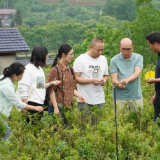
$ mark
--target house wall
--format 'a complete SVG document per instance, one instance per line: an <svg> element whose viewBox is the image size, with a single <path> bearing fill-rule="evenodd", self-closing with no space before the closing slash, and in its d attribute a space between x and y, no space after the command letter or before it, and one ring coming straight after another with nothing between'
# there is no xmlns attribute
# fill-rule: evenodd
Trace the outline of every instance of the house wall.
<svg viewBox="0 0 160 160"><path fill-rule="evenodd" d="M9 15L6 14L5 16L4 14L2 15L1 13L0 18L3 20L9 19Z"/></svg>
<svg viewBox="0 0 160 160"><path fill-rule="evenodd" d="M0 75L4 74L3 73L3 69L9 66L11 66L9 65L16 61L16 54L10 54L8 55L0 55Z"/></svg>

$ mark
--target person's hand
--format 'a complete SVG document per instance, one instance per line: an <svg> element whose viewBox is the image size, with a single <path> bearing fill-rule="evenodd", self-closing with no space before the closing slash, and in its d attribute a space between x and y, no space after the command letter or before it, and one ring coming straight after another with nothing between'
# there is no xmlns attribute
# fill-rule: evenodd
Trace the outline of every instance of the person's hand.
<svg viewBox="0 0 160 160"><path fill-rule="evenodd" d="M23 113L27 113L27 110L26 109L22 109L21 112Z"/></svg>
<svg viewBox="0 0 160 160"><path fill-rule="evenodd" d="M49 82L53 85L58 85L62 82L58 80L53 80L55 81Z"/></svg>
<svg viewBox="0 0 160 160"><path fill-rule="evenodd" d="M98 86L96 85L101 85L101 81L97 79L93 79L92 82L92 84Z"/></svg>
<svg viewBox="0 0 160 160"><path fill-rule="evenodd" d="M155 83L155 78L149 78L149 79L145 81L145 83L149 83L150 84Z"/></svg>
<svg viewBox="0 0 160 160"><path fill-rule="evenodd" d="M102 79L101 82L101 86L104 86L106 83L106 79Z"/></svg>
<svg viewBox="0 0 160 160"><path fill-rule="evenodd" d="M155 97L155 95L151 97L151 103L153 104Z"/></svg>
<svg viewBox="0 0 160 160"><path fill-rule="evenodd" d="M124 89L126 85L125 85L124 81L123 83L120 82L116 84L116 88L117 87L121 89Z"/></svg>
<svg viewBox="0 0 160 160"><path fill-rule="evenodd" d="M54 108L54 114L58 115L59 114L60 114L58 107L56 108Z"/></svg>
<svg viewBox="0 0 160 160"><path fill-rule="evenodd" d="M123 79L120 81L123 85L127 85L129 82L129 80L127 79Z"/></svg>
<svg viewBox="0 0 160 160"><path fill-rule="evenodd" d="M83 96L79 95L78 97L80 101L80 103L86 103L86 100Z"/></svg>
<svg viewBox="0 0 160 160"><path fill-rule="evenodd" d="M41 112L43 111L43 107L39 106L36 106L35 109L36 111Z"/></svg>

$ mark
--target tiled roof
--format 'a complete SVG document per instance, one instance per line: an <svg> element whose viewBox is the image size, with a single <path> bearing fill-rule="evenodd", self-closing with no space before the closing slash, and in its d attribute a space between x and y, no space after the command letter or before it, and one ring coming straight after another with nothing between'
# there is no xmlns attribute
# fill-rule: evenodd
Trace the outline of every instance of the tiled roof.
<svg viewBox="0 0 160 160"><path fill-rule="evenodd" d="M14 53L19 52L26 52L30 50L30 49L24 40L18 29L14 28L0 28L0 53L7 53L16 52Z"/></svg>
<svg viewBox="0 0 160 160"><path fill-rule="evenodd" d="M17 11L14 9L0 9L0 14L7 15L5 14L9 15L11 13L15 13Z"/></svg>

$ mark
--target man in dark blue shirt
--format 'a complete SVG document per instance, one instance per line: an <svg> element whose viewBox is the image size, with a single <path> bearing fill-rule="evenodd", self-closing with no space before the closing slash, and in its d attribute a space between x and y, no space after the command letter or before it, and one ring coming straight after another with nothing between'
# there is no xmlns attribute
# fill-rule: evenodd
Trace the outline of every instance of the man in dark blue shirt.
<svg viewBox="0 0 160 160"><path fill-rule="evenodd" d="M160 117L160 32L152 32L146 36L146 39L148 44L150 48L153 52L158 53L158 59L155 72L155 78L151 78L146 81L146 83L153 84L151 83L155 83L155 90L156 94L151 98L151 103L155 104L154 105L154 120L155 122L157 118Z"/></svg>

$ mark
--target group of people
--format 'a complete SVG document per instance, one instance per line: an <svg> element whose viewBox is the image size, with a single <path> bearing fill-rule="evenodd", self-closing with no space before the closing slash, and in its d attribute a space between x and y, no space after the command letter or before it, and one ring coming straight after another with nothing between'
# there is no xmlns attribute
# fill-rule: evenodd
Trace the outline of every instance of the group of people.
<svg viewBox="0 0 160 160"><path fill-rule="evenodd" d="M61 45L58 51L58 53L48 74L48 79L46 84L44 72L42 68L46 65L47 55L48 57L48 51L45 47L37 46L33 48L29 64L24 67L22 64L16 62L4 69L3 73L0 77L0 113L9 117L13 105L25 112L29 111L31 115L38 113L39 120L43 115L43 108L46 92L46 90L50 100L48 110L49 113L61 114L63 118L62 111L64 107L71 111L74 101L74 96L77 96L78 106L78 111L81 112L96 106L100 109L103 109L105 104L105 96L103 87L108 80L108 65L106 57L102 55L104 48L104 41L100 38L93 38L90 44L88 52L85 53L76 58L73 67L70 67L69 64L72 60L74 56L74 50L70 45L66 44ZM133 52L133 47L132 40L128 38L123 38L120 43L120 53L113 57L110 62L110 72L113 85L116 86L116 100L119 109L127 103L125 111L129 110L134 111L138 109L138 107L143 108L143 99L141 91L140 74L143 69L143 56ZM149 46L154 52L158 52L158 60L156 68L156 77L147 80L146 83L155 83L155 88L156 94L151 99L151 101L154 105L155 116L154 121L159 117L160 109L160 71L159 73L160 65L160 32L151 32L146 38ZM18 81L18 86L17 90L19 95L19 98L15 92L15 88L13 84L14 81ZM7 123L3 120L5 125L7 128L6 136L4 138L8 137L8 133L10 132L10 128ZM28 117L27 121L29 124L30 120ZM113 93L113 99L115 98Z"/></svg>

